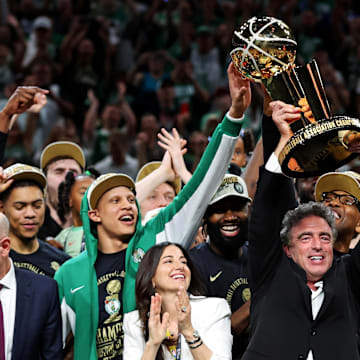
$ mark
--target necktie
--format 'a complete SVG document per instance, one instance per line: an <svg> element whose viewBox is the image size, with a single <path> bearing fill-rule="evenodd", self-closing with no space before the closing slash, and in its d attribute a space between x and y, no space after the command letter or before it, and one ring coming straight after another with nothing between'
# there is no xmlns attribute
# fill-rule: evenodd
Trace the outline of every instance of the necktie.
<svg viewBox="0 0 360 360"><path fill-rule="evenodd" d="M4 324L3 309L1 301L0 302L0 360L5 360L5 341ZM4 286L0 284L0 292L2 288Z"/></svg>

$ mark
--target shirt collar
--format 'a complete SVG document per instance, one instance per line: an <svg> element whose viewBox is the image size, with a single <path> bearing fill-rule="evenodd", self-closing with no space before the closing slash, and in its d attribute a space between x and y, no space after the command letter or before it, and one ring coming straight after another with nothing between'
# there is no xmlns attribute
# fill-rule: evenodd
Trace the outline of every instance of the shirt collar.
<svg viewBox="0 0 360 360"><path fill-rule="evenodd" d="M10 289L14 289L16 286L15 270L14 267L13 262L11 258L9 258L10 262L10 269L6 275L0 280L0 284L4 286L3 287Z"/></svg>

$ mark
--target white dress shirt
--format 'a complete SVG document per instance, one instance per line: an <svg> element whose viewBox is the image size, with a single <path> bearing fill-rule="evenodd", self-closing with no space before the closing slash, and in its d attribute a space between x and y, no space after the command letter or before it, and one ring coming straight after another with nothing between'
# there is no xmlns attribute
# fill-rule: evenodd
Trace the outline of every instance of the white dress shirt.
<svg viewBox="0 0 360 360"><path fill-rule="evenodd" d="M324 299L323 281L319 281L314 284L314 286L318 289L315 291L311 289L311 299L312 311L313 319L314 321L320 309ZM313 360L313 356L311 348L308 354L307 359L308 360Z"/></svg>
<svg viewBox="0 0 360 360"><path fill-rule="evenodd" d="M0 280L0 284L2 285L2 289L0 291L0 300L2 305L3 313L4 324L5 344L5 360L11 360L12 355L12 351L14 328L15 321L16 301L16 282L14 266L12 260L10 259L11 264L9 272Z"/></svg>

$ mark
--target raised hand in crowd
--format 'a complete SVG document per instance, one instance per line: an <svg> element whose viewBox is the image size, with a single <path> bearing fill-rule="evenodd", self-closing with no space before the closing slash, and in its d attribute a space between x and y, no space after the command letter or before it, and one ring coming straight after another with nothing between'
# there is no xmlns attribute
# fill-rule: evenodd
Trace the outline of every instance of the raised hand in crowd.
<svg viewBox="0 0 360 360"><path fill-rule="evenodd" d="M140 204L144 201L147 197L156 187L165 182L170 182L174 181L176 176L180 176L184 183L188 182L192 175L186 168L183 157L187 150L184 146L186 145L186 140L180 138L179 134L177 133L176 129L172 129L171 133L163 129L162 129L158 136L160 140L158 143L166 151L163 157L160 167L144 178L136 183L137 198Z"/></svg>
<svg viewBox="0 0 360 360"><path fill-rule="evenodd" d="M12 179L8 179L7 175L4 172L3 168L1 166L0 169L0 194L4 192L10 187L14 180Z"/></svg>
<svg viewBox="0 0 360 360"><path fill-rule="evenodd" d="M158 145L168 152L171 156L173 170L174 170L176 175L180 177L185 185L190 179L192 175L186 168L185 162L183 157L188 150L184 147L186 145L187 141L179 136L179 134L175 128L173 128L170 134L164 127L158 135L159 140Z"/></svg>
<svg viewBox="0 0 360 360"><path fill-rule="evenodd" d="M247 109L251 102L251 92L250 81L242 76L239 71L237 71L232 61L229 66L227 71L229 82L229 87L232 103L229 111L229 115L234 118L241 118L244 114L245 110Z"/></svg>
<svg viewBox="0 0 360 360"><path fill-rule="evenodd" d="M12 116L20 114L26 111L31 111L35 112L42 108L46 103L46 94L48 94L48 90L42 89L38 87L28 86L30 87L18 87L9 99L5 106L0 113L0 131L4 132L8 132L11 122Z"/></svg>

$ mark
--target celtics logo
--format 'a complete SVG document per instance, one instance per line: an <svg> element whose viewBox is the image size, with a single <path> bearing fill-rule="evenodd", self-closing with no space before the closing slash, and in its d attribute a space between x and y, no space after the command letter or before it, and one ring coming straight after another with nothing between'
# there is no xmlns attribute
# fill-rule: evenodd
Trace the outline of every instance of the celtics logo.
<svg viewBox="0 0 360 360"><path fill-rule="evenodd" d="M235 191L236 191L241 194L244 192L243 186L239 183L237 181L235 184L234 182L234 187Z"/></svg>
<svg viewBox="0 0 360 360"><path fill-rule="evenodd" d="M251 293L249 288L245 288L242 292L242 298L244 302L246 302L250 300L251 298Z"/></svg>
<svg viewBox="0 0 360 360"><path fill-rule="evenodd" d="M54 271L55 269L55 273L60 267L60 264L58 262L54 261L53 260L50 264L51 267Z"/></svg>
<svg viewBox="0 0 360 360"><path fill-rule="evenodd" d="M105 307L105 311L110 315L104 322L104 324L110 323L121 320L121 315L119 315L120 307L121 309L121 304L119 299L119 295L121 288L121 284L119 280L112 280L107 284L106 289L107 293L109 294L105 299L104 303Z"/></svg>
<svg viewBox="0 0 360 360"><path fill-rule="evenodd" d="M132 256L133 256L133 261L136 263L140 263L142 260L145 254L145 251L143 249L139 248L135 249Z"/></svg>

